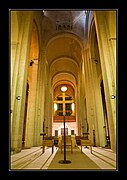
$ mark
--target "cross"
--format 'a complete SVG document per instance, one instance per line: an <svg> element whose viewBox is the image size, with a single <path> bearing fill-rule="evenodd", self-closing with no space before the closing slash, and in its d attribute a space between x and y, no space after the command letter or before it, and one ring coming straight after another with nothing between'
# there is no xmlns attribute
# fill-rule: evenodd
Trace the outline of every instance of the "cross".
<svg viewBox="0 0 127 180"><path fill-rule="evenodd" d="M66 111L65 104L68 103L74 103L74 100L65 100L65 96L66 98L65 93L66 92L62 92L62 96L63 100L54 101L54 103L61 104L62 102L63 106L63 115L67 114L66 113Z"/></svg>

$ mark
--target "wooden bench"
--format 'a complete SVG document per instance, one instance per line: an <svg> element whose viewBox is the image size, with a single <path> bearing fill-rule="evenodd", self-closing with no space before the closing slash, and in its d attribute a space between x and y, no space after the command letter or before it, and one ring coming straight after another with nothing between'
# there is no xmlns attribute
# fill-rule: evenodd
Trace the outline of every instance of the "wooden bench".
<svg viewBox="0 0 127 180"><path fill-rule="evenodd" d="M73 143L71 137L72 136L65 136L66 138L66 147L70 146L71 148L71 153L73 153ZM62 154L62 147L64 147L64 137L63 135L60 143L61 152Z"/></svg>
<svg viewBox="0 0 127 180"><path fill-rule="evenodd" d="M43 153L45 150L45 146L50 147L52 147L52 154L54 151L54 140L51 140L47 139L49 140L42 140Z"/></svg>
<svg viewBox="0 0 127 180"><path fill-rule="evenodd" d="M90 146L91 154L92 152L92 148L93 144L92 144L91 140L85 140L81 139L81 153L82 151L82 147L85 146Z"/></svg>

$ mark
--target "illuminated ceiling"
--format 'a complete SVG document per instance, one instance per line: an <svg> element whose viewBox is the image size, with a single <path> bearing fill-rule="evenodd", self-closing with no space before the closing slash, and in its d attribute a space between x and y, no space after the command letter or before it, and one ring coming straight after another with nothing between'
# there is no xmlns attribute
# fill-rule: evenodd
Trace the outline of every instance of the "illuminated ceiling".
<svg viewBox="0 0 127 180"><path fill-rule="evenodd" d="M86 15L86 11L82 10L83 11L56 10L50 11L52 10L44 10L44 12L42 12L42 37L45 48L46 55L46 59L49 66L49 70L50 74L52 87L55 88L56 86L64 83L70 85L74 88L76 88L78 80L79 72L80 65L82 61L82 53L84 46L85 33Z"/></svg>

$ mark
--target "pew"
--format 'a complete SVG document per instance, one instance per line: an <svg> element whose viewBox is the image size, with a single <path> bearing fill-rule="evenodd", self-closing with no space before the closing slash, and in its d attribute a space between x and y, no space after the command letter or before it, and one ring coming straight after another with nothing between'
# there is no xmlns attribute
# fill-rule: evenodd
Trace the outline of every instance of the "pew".
<svg viewBox="0 0 127 180"><path fill-rule="evenodd" d="M52 155L54 151L54 140L46 139L47 140L42 140L42 146L45 152L45 146L50 147L52 147Z"/></svg>
<svg viewBox="0 0 127 180"><path fill-rule="evenodd" d="M82 147L85 146L90 146L90 150L92 154L92 148L93 144L92 144L91 140L84 140L82 139L80 140L81 144L81 153L82 151Z"/></svg>
<svg viewBox="0 0 127 180"><path fill-rule="evenodd" d="M71 136L65 136L66 138L66 147L70 146L71 148L71 153L73 153L73 146L74 146L72 141ZM60 143L61 152L62 154L62 149L64 146L64 136L62 136Z"/></svg>

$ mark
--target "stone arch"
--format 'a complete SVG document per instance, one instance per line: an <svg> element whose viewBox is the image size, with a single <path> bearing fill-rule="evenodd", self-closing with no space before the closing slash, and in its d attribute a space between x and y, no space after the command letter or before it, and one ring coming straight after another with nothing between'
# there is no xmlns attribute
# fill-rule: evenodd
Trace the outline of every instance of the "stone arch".
<svg viewBox="0 0 127 180"><path fill-rule="evenodd" d="M54 35L47 41L45 45L45 49L47 49L51 42L59 38L63 37L67 37L73 39L80 45L81 49L83 49L83 43L80 37L70 32L65 33L67 32L61 32L63 33L58 33Z"/></svg>

